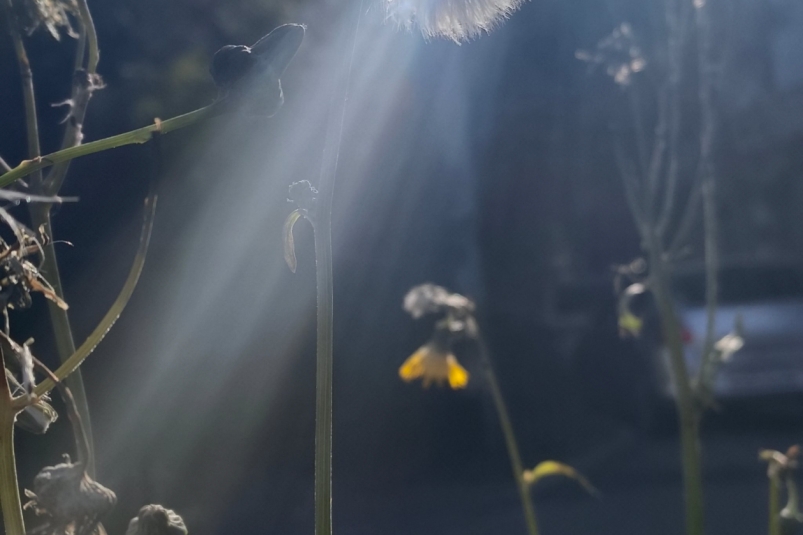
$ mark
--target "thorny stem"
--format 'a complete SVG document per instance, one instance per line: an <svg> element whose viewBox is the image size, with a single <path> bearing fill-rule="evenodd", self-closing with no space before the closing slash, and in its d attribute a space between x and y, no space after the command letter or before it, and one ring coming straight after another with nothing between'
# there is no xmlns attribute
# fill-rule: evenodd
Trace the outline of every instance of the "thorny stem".
<svg viewBox="0 0 803 535"><path fill-rule="evenodd" d="M524 469L518 445L503 395L485 342L477 329L477 333L475 338L481 362L489 384L495 408L497 412L507 448L513 474L521 501L524 515L529 535L538 535L538 530L536 517L530 494L529 486L523 479Z"/></svg>
<svg viewBox="0 0 803 535"><path fill-rule="evenodd" d="M11 392L7 381L4 376L0 381L0 502L6 535L26 535L16 470L14 446L14 423L17 410L13 409ZM2 351L0 351L0 365L5 369Z"/></svg>
<svg viewBox="0 0 803 535"><path fill-rule="evenodd" d="M28 155L29 160L37 160L41 156L32 73L29 61L18 25L14 16L10 1L8 0L5 5L9 28L17 56L24 98L27 131ZM48 308L60 358L64 360L75 351L67 312L48 301ZM50 243L44 246L43 273L49 280L59 298L64 298L53 245ZM88 406L81 376L77 374L69 380L76 394L79 409L85 422L90 445L88 471L92 471L92 445ZM41 205L31 209L32 220L36 228L43 226L46 232L51 236L49 205ZM35 193L44 193L41 170L35 170L32 186ZM95 38L95 48L97 43Z"/></svg>
<svg viewBox="0 0 803 535"><path fill-rule="evenodd" d="M98 59L98 48L96 32L92 18L85 0L79 0L80 32L76 49L71 95L68 102L69 108L61 149L65 149L80 144L83 137L82 128L88 105L96 84L95 77ZM70 165L69 160L55 165L47 175L44 188L47 194L56 195L60 189ZM85 72L83 69L87 40L89 44L89 61Z"/></svg>
<svg viewBox="0 0 803 535"><path fill-rule="evenodd" d="M0 187L4 187L23 177L41 169L46 168L60 162L65 162L75 158L131 144L142 144L151 140L153 133L158 131L164 134L190 126L217 113L217 107L213 104L203 108L137 129L99 140L65 149L31 160L25 160L10 171L0 176Z"/></svg>

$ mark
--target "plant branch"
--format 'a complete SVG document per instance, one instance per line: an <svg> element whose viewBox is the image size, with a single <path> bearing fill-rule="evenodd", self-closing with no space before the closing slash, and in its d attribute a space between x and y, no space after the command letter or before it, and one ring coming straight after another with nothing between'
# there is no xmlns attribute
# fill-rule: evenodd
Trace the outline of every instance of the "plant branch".
<svg viewBox="0 0 803 535"><path fill-rule="evenodd" d="M505 401L503 397L488 349L475 323L475 338L481 362L489 384L495 408L499 418L507 449L515 482L518 490L529 535L538 535L538 530L535 512L531 499L529 485L523 480L524 470L518 445Z"/></svg>
<svg viewBox="0 0 803 535"><path fill-rule="evenodd" d="M676 392L676 403L680 425L681 446L687 535L704 535L704 514L699 435L699 416L685 360L681 330L669 292L669 273L657 240L657 236L653 235L649 247L651 272L651 287L655 297L662 326L663 338L669 350L673 382Z"/></svg>
<svg viewBox="0 0 803 535"><path fill-rule="evenodd" d="M17 411L12 406L13 400L5 374L0 383L0 502L6 535L26 535L23 517L16 468L14 445L14 423ZM2 350L0 350L0 364L5 371L5 364Z"/></svg>
<svg viewBox="0 0 803 535"><path fill-rule="evenodd" d="M153 133L158 131L163 134L169 133L192 125L215 114L219 111L213 103L212 105L166 120L124 133L58 151L35 159L23 161L9 172L0 176L0 187L5 187L17 180L34 172L61 162L130 144L142 144L150 141Z"/></svg>
<svg viewBox="0 0 803 535"><path fill-rule="evenodd" d="M89 52L87 72L95 75L99 61L99 49L96 31L91 14L88 7L86 0L78 0L77 2L82 23L86 36Z"/></svg>
<svg viewBox="0 0 803 535"><path fill-rule="evenodd" d="M663 244L663 237L670 222L676 201L676 192L680 165L678 153L678 147L680 138L681 118L680 86L682 78L683 54L685 39L685 29L684 9L671 0L666 0L666 22L668 30L668 45L667 49L668 65L667 101L669 116L669 130L667 147L668 153L668 164L662 209L657 219L656 230Z"/></svg>
<svg viewBox="0 0 803 535"><path fill-rule="evenodd" d="M120 316L131 297L144 267L152 231L155 214L157 197L152 192L146 200L139 246L135 258L123 287L115 300L103 318L86 340L53 374L59 379L63 380L76 370L86 358L100 343ZM46 379L38 385L34 391L36 395L41 396L53 389L55 384L52 380Z"/></svg>
<svg viewBox="0 0 803 535"><path fill-rule="evenodd" d="M63 364L76 350L68 313L49 299L47 305L59 358ZM82 377L80 373L68 378L68 385L72 391L84 424L89 446L89 452L87 468L92 473L94 456L93 437L88 403ZM60 299L64 301L64 293L55 248L52 241L48 241L42 248L44 253L40 272L51 285L55 293ZM47 236L53 236L50 212L50 203L38 203L28 206L34 228L42 229Z"/></svg>
<svg viewBox="0 0 803 535"><path fill-rule="evenodd" d="M717 241L718 235L716 208L715 172L713 158L713 147L715 136L715 121L713 99L712 29L709 11L711 7L704 3L695 6L695 13L698 47L699 96L701 119L699 170L698 174L701 186L703 205L706 293L706 332L703 348L701 369L705 369L713 357L716 330L716 314L718 294L718 276L719 262Z"/></svg>
<svg viewBox="0 0 803 535"><path fill-rule="evenodd" d="M79 0L80 23L81 29L76 48L71 96L67 104L69 108L64 135L62 140L61 149L65 149L80 144L83 138L83 124L90 99L94 90L102 86L99 78L95 74L98 60L97 37L93 21L85 0ZM44 189L46 194L54 195L58 193L69 168L70 160L53 165L47 176ZM86 44L89 40L90 56L87 69L83 68Z"/></svg>

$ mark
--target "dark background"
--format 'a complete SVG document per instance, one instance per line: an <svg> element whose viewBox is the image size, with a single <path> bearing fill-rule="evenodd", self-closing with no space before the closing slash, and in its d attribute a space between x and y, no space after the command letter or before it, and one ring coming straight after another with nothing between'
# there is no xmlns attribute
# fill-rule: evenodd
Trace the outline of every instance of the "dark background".
<svg viewBox="0 0 803 535"><path fill-rule="evenodd" d="M671 411L646 416L639 402L644 367L634 343L618 338L610 266L632 261L640 252L612 153L611 133L626 106L622 91L600 70L574 59L576 50L589 50L623 20L631 23L648 56L662 36L658 5L634 1L615 2L538 0L527 4L496 32L465 45L425 40L383 23L382 3L367 3L352 59L343 40L354 14L339 2L109 0L90 3L99 33L104 88L91 101L85 131L91 141L206 105L216 96L206 68L213 52L223 44L252 42L281 22L307 23L307 40L283 79L286 105L270 120L225 117L164 138L167 160L151 254L135 296L116 327L83 368L92 410L101 482L118 492L119 504L106 524L110 533L120 532L143 503L161 503L182 513L192 533L310 533L313 525L314 263L310 228L297 226L298 274L286 270L280 249L288 183L319 177L331 81L348 57L354 64L334 215L335 277L334 523L339 534L522 533L524 528L498 422L471 353L458 355L474 377L468 389L459 392L399 382L396 368L430 335L426 320L415 322L401 310L401 299L409 287L429 280L475 298L528 467L550 458L573 464L603 492L598 501L568 480L547 481L533 493L543 533L679 533L683 524L678 450ZM803 190L803 11L793 0L731 2L718 26L726 43L717 90L719 209L723 255L795 258L801 253ZM56 238L74 243L58 249L76 340L83 340L115 297L136 248L142 202L154 166L148 145L121 148L75 161L62 193L81 197L55 213ZM708 415L702 430L710 533L752 534L766 528L766 477L755 455L760 447L784 448L801 440L801 401L793 398L777 405L734 406ZM56 150L64 109L50 107L68 95L73 42L37 32L29 40L45 152ZM0 154L14 166L25 155L21 92L9 39L0 48ZM64 417L45 438L19 434L20 483L29 488L35 472L72 447ZM56 363L42 300L11 319L21 339L33 333L40 358ZM592 287L577 323L555 313L556 291L568 283ZM690 256L699 255L699 235L693 235Z"/></svg>

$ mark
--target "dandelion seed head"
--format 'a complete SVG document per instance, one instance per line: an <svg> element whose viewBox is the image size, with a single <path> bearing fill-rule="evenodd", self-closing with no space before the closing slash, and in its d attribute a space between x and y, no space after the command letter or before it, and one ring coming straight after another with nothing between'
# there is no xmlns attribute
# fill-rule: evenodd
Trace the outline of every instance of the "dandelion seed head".
<svg viewBox="0 0 803 535"><path fill-rule="evenodd" d="M478 37L493 30L520 8L525 0L386 0L387 18L404 28L410 30L414 27L418 27L425 38L447 38L459 44Z"/></svg>

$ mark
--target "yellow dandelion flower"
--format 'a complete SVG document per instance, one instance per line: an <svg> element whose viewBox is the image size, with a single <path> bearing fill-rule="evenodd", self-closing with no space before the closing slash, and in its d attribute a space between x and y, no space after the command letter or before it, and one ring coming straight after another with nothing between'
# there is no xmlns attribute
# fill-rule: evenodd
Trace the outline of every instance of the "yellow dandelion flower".
<svg viewBox="0 0 803 535"><path fill-rule="evenodd" d="M424 388L428 388L433 383L440 385L447 381L452 389L466 388L469 378L469 372L460 365L455 356L448 350L433 342L429 342L421 347L406 360L399 369L399 376L406 382L421 378Z"/></svg>

